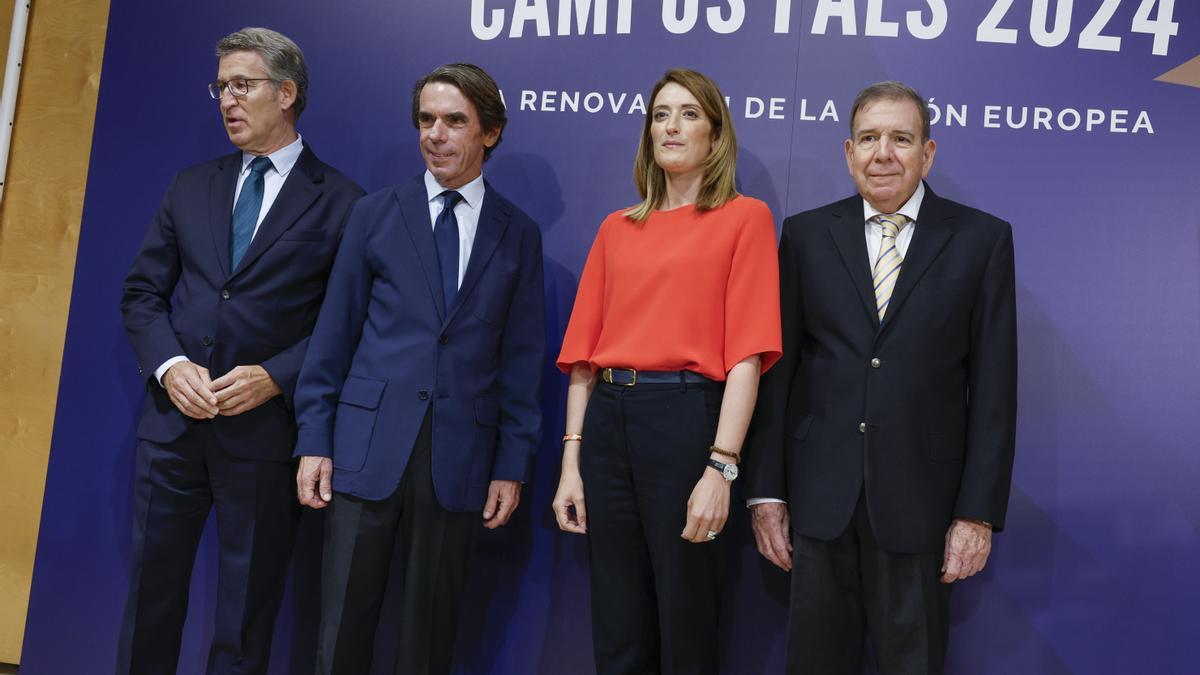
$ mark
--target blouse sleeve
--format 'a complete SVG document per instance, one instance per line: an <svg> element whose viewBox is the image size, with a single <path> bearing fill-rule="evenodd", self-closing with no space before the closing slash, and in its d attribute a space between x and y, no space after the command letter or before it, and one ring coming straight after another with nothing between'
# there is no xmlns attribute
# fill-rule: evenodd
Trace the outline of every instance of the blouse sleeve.
<svg viewBox="0 0 1200 675"><path fill-rule="evenodd" d="M603 306L605 283L605 222L601 226L590 251L581 276L575 300L556 365L563 372L568 374L576 363L590 363L603 327Z"/></svg>
<svg viewBox="0 0 1200 675"><path fill-rule="evenodd" d="M754 199L753 206L746 215L736 242L726 291L725 304L726 311L724 359L726 373L738 362L756 354L762 355L761 372L765 373L782 355L782 343L780 315L778 253L773 218L767 206Z"/></svg>

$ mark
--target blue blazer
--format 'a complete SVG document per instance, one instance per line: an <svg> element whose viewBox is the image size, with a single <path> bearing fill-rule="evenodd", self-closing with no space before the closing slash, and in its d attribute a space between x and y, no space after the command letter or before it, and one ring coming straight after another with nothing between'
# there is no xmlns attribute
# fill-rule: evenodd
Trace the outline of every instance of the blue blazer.
<svg viewBox="0 0 1200 675"><path fill-rule="evenodd" d="M449 307L444 306L436 251L423 178L418 178L364 197L353 209L331 274L329 290L314 331L297 388L298 436L295 455L332 457L334 490L373 501L386 498L397 489L427 410L432 414L432 477L439 503L450 511L481 510L491 479L528 481L541 429L540 387L545 337L542 247L538 225L487 184L473 249L459 292Z"/></svg>
<svg viewBox="0 0 1200 675"><path fill-rule="evenodd" d="M356 184L319 160L306 145L236 270L230 268L230 229L237 176L241 166L241 152L184 170L175 176L124 282L121 304L125 328L148 386L137 434L142 439L165 444L177 439L195 421L178 411L152 373L167 360L179 354L208 369L214 380L238 365L262 365L282 389L284 394L240 415L213 419L212 426L221 446L234 456L251 459L289 460L295 434L291 403L298 374L325 289L325 285L347 213L363 192Z"/></svg>

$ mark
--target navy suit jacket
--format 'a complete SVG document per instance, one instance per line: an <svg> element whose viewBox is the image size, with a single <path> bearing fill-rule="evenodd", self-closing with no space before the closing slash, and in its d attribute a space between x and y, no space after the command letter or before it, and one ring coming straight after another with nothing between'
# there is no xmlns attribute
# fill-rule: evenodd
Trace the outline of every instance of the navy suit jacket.
<svg viewBox="0 0 1200 675"><path fill-rule="evenodd" d="M747 496L787 499L794 532L829 541L846 529L863 490L876 539L884 550L909 553L942 552L947 528L954 517L982 519L1002 530L1010 487L1015 441L1017 358L1013 245L1010 225L985 213L939 197L927 188L913 237L882 324L878 318L864 233L862 197L857 196L786 219L779 244L784 357L763 378L746 459Z"/></svg>
<svg viewBox="0 0 1200 675"><path fill-rule="evenodd" d="M174 177L124 283L121 305L125 328L148 386L137 434L142 439L165 444L176 439L195 421L179 412L152 373L173 356L182 355L208 369L213 380L239 365L263 365L284 393L241 415L215 418L211 424L222 447L235 456L252 459L289 460L296 433L291 405L297 377L325 290L326 282L347 213L363 192L356 184L320 160L306 145L236 269L231 269L230 237L234 192L242 161L240 152L184 170Z"/></svg>
<svg viewBox="0 0 1200 675"><path fill-rule="evenodd" d="M528 481L541 429L540 389L545 336L542 246L538 225L487 184L471 256L457 297L445 307L424 181L419 178L367 196L354 206L301 374L297 394L299 433L295 455L333 457L335 491L374 501L388 497L398 487L423 420L432 406L432 477L439 503L450 511L481 510L491 479Z"/></svg>

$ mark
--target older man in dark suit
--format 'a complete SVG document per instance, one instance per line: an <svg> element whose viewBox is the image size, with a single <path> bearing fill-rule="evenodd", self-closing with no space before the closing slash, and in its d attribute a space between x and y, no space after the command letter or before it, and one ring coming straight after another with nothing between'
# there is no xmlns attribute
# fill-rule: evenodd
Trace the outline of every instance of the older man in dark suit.
<svg viewBox="0 0 1200 675"><path fill-rule="evenodd" d="M228 136L240 152L181 171L172 182L126 279L121 304L127 332L148 386L138 431L135 520L131 583L119 648L117 673L172 673L176 670L194 557L207 514L215 505L220 552L216 620L208 664L208 673L265 673L275 617L281 600L298 512L292 492L294 438L293 393L345 218L362 191L356 184L319 160L295 129L306 102L308 77L302 53L292 40L266 28L245 28L217 43L218 73L208 92L217 100Z"/></svg>
<svg viewBox="0 0 1200 675"><path fill-rule="evenodd" d="M916 91L895 81L867 87L856 98L844 154L859 195L786 219L780 244L784 357L764 379L747 456L748 487L758 548L767 559L792 574L788 672L829 674L861 672L864 637L869 634L881 673L942 673L947 645L949 584L978 573L987 562L992 533L1003 528L1014 455L1016 400L1016 332L1013 248L1010 225L992 216L940 197L924 184L935 155L927 107Z"/></svg>

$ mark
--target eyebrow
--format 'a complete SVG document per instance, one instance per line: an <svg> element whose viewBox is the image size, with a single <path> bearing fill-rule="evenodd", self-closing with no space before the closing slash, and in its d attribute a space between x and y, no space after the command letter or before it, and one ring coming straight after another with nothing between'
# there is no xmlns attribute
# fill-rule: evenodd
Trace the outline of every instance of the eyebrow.
<svg viewBox="0 0 1200 675"><path fill-rule="evenodd" d="M678 107L685 109L703 110L699 104L689 103L685 103ZM660 104L653 106L652 111L665 110L669 110L671 106L664 104Z"/></svg>

